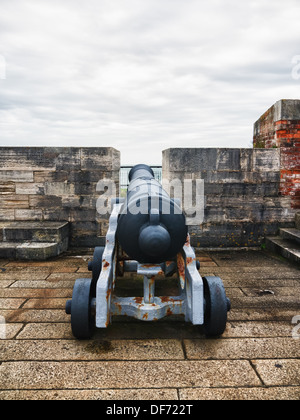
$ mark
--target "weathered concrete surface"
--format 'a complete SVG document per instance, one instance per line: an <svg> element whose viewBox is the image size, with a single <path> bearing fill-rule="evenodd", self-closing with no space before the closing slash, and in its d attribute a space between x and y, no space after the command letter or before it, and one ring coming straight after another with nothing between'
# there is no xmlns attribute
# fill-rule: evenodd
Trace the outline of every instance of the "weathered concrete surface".
<svg viewBox="0 0 300 420"><path fill-rule="evenodd" d="M163 400L214 399L300 399L300 338L296 340L300 332L292 322L293 317L300 315L300 274L299 267L280 258L259 251L243 251L229 252L219 252L199 253L202 275L218 275L223 278L232 305L228 325L223 337L215 340L207 339L202 335L201 328L190 325L177 318L169 318L156 323L146 323L115 317L112 325L103 333L96 331L93 339L86 341L75 340L71 333L70 318L64 311L65 300L71 297L73 284L77 277L90 277L87 267L88 256L83 257L67 256L44 262L22 262L0 259L0 399L105 399L126 400L159 399ZM140 289L139 280L132 281L128 278L118 283L118 293L125 295ZM168 279L166 287L172 289L172 279ZM157 287L161 291L164 286L162 281Z"/></svg>
<svg viewBox="0 0 300 420"><path fill-rule="evenodd" d="M281 197L280 192L280 149L239 149L205 148L172 148L163 151L163 178L171 182L178 179L183 186L185 180L193 180L195 189L196 180L204 180L204 219L202 223L196 221L189 229L193 246L205 248L252 247L261 245L267 235L276 235L279 227L293 227L296 210L291 208L291 196ZM183 194L181 198L185 209L185 198Z"/></svg>
<svg viewBox="0 0 300 420"><path fill-rule="evenodd" d="M108 215L98 214L96 207L97 200L104 191L104 186L97 183L106 179L114 181L118 191L120 162L120 153L116 149L109 147L0 147L0 222L47 221L64 221L70 223L70 246L92 246L103 245L107 228ZM109 192L105 195L109 200Z"/></svg>

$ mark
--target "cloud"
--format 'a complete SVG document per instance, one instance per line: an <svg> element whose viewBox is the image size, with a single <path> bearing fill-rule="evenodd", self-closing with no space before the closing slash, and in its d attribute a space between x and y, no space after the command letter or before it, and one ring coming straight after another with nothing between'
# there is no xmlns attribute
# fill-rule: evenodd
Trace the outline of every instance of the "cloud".
<svg viewBox="0 0 300 420"><path fill-rule="evenodd" d="M0 20L0 55L6 58L6 80L0 80L0 145L34 145L113 146L121 150L123 162L127 164L141 161L156 164L161 162L161 150L171 147L246 147L251 144L253 122L278 99L300 97L300 83L291 77L293 56L299 54L300 10L297 0L273 1L266 0L243 2L232 0L189 1L175 0L109 0L83 2L79 0L41 0L2 0Z"/></svg>

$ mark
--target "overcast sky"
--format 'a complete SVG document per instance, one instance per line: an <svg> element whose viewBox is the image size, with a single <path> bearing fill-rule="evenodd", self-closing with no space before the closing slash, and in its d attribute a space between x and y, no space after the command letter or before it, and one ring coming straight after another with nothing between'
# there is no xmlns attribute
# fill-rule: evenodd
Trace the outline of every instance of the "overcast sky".
<svg viewBox="0 0 300 420"><path fill-rule="evenodd" d="M161 150L173 147L251 147L253 124L276 100L287 98L292 99L300 98L300 69L298 79L295 65L300 58L300 0L206 0L0 0L0 146L112 146L120 150L123 164L140 163L161 164Z"/></svg>

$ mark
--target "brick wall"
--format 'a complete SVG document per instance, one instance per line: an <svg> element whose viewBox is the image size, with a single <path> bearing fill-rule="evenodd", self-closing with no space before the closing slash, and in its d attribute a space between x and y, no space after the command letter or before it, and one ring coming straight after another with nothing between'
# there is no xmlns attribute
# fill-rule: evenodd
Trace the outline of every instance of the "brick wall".
<svg viewBox="0 0 300 420"><path fill-rule="evenodd" d="M16 147L0 147L0 222L32 220L43 221L69 221L71 234L70 241L71 246L94 246L103 244L108 224L108 216L102 216L97 213L96 202L102 192L96 190L97 182L104 178L114 180L118 189L119 179L120 153L112 148L88 148Z"/></svg>
<svg viewBox="0 0 300 420"><path fill-rule="evenodd" d="M184 179L204 179L204 187L205 204L204 213L204 223L189 227L193 246L210 247L232 247L255 246L260 245L266 235L275 235L279 227L293 226L295 211L291 207L292 197L280 195L280 149L244 149L176 148L163 151L163 178L170 180L178 179L183 183Z"/></svg>
<svg viewBox="0 0 300 420"><path fill-rule="evenodd" d="M280 187L280 193L284 196L290 196L292 199L291 204L292 208L300 209L300 100L280 100L275 104L264 114L260 118L254 125L254 136L253 143L255 148L278 148L280 151L280 176L281 180Z"/></svg>

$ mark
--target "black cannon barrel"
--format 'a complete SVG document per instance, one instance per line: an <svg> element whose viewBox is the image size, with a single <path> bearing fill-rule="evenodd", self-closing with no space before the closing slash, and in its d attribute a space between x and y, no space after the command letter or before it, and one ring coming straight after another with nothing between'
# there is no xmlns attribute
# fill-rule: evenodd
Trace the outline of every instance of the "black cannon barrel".
<svg viewBox="0 0 300 420"><path fill-rule="evenodd" d="M155 180L153 171L148 165L140 164L133 167L129 174L129 184L127 196L118 220L117 235L118 240L124 250L130 258L136 260L141 263L159 263L173 259L183 246L187 237L187 228L184 214L177 202L170 198L159 182Z"/></svg>

